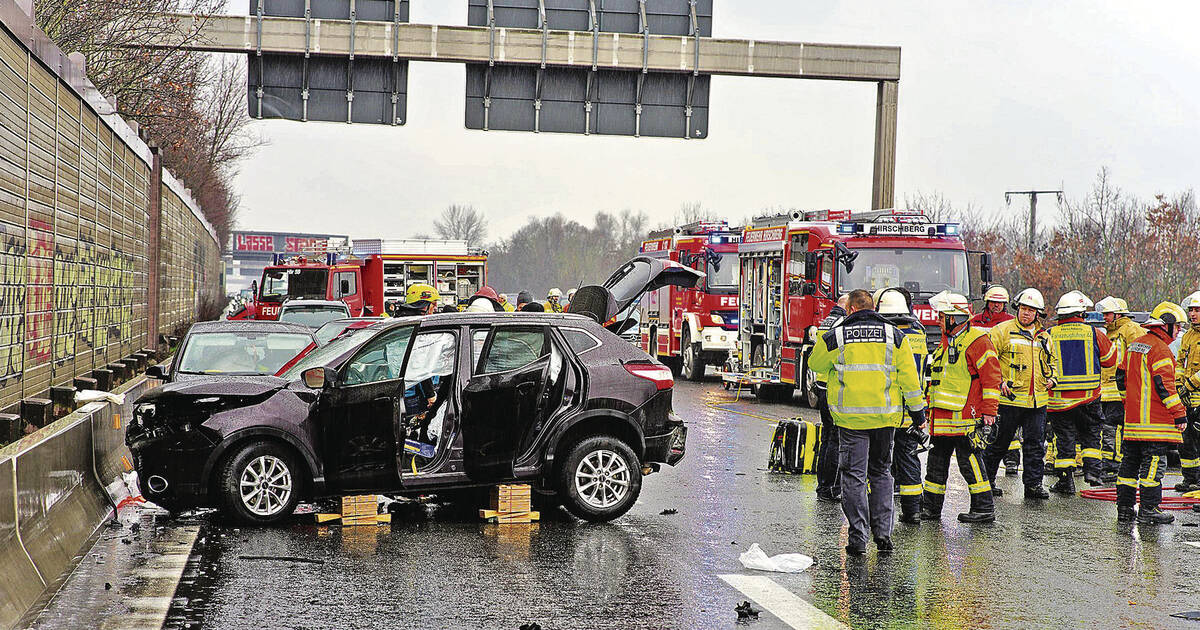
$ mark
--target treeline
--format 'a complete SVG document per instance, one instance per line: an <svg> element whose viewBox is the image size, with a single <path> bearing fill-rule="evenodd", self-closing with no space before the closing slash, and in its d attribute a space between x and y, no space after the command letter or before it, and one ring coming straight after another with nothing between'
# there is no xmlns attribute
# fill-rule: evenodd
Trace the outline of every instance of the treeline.
<svg viewBox="0 0 1200 630"><path fill-rule="evenodd" d="M1101 169L1090 192L1080 197L1066 196L1056 211L1044 200L1039 207L1040 225L1030 239L1027 211L1015 203L1004 213L986 213L971 208L955 209L938 194L913 196L905 200L910 208L923 210L940 220L961 221L968 247L992 253L994 279L1015 294L1020 288L1035 287L1042 291L1051 309L1064 292L1080 289L1095 302L1108 295L1126 299L1133 310L1148 310L1163 300L1177 301L1200 288L1200 211L1193 191L1155 195L1152 199L1136 198L1113 183L1109 170Z"/></svg>

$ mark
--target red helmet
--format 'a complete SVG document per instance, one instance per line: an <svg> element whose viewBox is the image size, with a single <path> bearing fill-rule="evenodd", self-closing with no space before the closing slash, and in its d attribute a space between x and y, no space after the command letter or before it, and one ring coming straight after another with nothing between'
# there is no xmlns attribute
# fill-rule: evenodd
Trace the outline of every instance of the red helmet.
<svg viewBox="0 0 1200 630"><path fill-rule="evenodd" d="M471 298L485 298L491 301L496 307L496 311L503 311L504 309L498 293L495 289L489 286L482 286Z"/></svg>

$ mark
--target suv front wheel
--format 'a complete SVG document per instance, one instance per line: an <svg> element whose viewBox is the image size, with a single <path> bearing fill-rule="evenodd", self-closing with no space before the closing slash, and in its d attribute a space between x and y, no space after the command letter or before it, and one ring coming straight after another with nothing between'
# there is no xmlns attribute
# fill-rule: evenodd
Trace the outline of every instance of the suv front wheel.
<svg viewBox="0 0 1200 630"><path fill-rule="evenodd" d="M275 523L292 514L298 502L299 497L300 473L292 453L287 449L276 443L268 441L257 441L249 444L228 458L219 472L218 483L221 505L227 515L242 523L263 525Z"/></svg>
<svg viewBox="0 0 1200 630"><path fill-rule="evenodd" d="M603 522L615 519L627 512L636 501L640 493L642 477L641 465L632 449L624 442L612 436L602 435L587 438L576 444L565 457L558 482L559 494L565 507L576 517L593 522Z"/></svg>

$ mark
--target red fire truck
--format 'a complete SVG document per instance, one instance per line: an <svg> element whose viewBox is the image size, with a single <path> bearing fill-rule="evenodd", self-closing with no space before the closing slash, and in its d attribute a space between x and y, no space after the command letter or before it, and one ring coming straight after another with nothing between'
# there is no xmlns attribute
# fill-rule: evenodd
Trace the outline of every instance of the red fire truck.
<svg viewBox="0 0 1200 630"><path fill-rule="evenodd" d="M936 317L927 301L942 289L977 297L981 285L991 280L990 256L981 252L967 252L956 223L934 223L922 214L891 210L852 214L844 210L822 210L758 218L744 229L739 249L741 279L738 350L722 373L726 387L749 387L761 398L790 400L795 389L801 390L805 404L815 406L814 376L807 368L807 359L816 338L817 326L827 316L839 296L859 287L872 291L889 287L904 287L912 295L915 314L927 328L930 345L940 343Z"/></svg>
<svg viewBox="0 0 1200 630"><path fill-rule="evenodd" d="M351 250L275 255L274 264L264 268L261 281L251 284L253 297L242 310L230 315L229 319L277 319L283 302L288 299L324 299L345 301L353 316L379 315L385 312L385 302L403 302L407 287L415 282L437 286L443 304L455 305L468 298L487 283L487 252L469 247L465 241L356 239Z"/></svg>
<svg viewBox="0 0 1200 630"><path fill-rule="evenodd" d="M706 277L694 289L667 285L643 296L639 310L639 347L691 380L701 380L708 365L722 366L736 347L738 316L738 244L741 233L723 221L700 221L650 234L640 247L642 255L672 260L706 273Z"/></svg>

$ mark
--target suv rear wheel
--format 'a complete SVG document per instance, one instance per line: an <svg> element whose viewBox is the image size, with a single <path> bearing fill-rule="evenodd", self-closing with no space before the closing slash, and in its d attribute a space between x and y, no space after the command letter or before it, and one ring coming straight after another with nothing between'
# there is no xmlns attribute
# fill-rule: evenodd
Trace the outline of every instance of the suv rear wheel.
<svg viewBox="0 0 1200 630"><path fill-rule="evenodd" d="M636 501L640 493L642 477L641 465L636 455L626 443L612 436L600 435L583 439L572 448L566 456L560 470L558 482L559 496L567 510L577 517L592 522L603 522L615 519L627 512Z"/></svg>
<svg viewBox="0 0 1200 630"><path fill-rule="evenodd" d="M300 471L290 450L276 443L268 441L256 441L245 446L226 460L225 465L220 468L218 480L219 498L225 514L243 523L264 525L275 523L292 514L298 502L300 486Z"/></svg>

